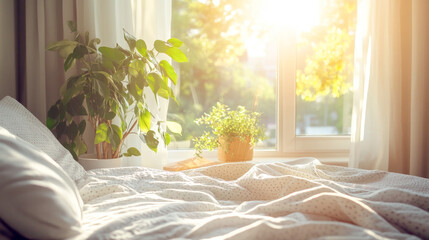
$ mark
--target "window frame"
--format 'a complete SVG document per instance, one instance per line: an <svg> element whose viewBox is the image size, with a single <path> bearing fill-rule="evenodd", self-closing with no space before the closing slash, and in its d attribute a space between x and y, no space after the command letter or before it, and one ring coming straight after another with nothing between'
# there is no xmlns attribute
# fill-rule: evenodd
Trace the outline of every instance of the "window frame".
<svg viewBox="0 0 429 240"><path fill-rule="evenodd" d="M291 26L284 26L282 33L278 39L278 48L277 91L276 117L277 123L276 139L277 141L276 148L272 149L254 149L254 158L283 158L312 157L328 159L348 159L350 151L350 135L318 136L296 136L296 81L297 37L296 30ZM193 157L194 152L193 149L177 149L173 150L168 150L169 156L169 160L182 160ZM204 151L203 156L210 159L217 159L217 150L213 151Z"/></svg>

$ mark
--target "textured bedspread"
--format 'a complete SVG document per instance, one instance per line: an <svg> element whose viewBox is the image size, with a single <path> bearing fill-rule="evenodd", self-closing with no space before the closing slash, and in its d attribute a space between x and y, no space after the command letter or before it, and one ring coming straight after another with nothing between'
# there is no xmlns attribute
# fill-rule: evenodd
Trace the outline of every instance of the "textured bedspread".
<svg viewBox="0 0 429 240"><path fill-rule="evenodd" d="M84 216L84 233L77 239L246 239L312 239L316 238L339 239L354 237L358 239L380 239L384 238L403 239L429 238L429 180L410 176L376 171L366 171L320 164L317 160L309 159L296 160L294 165L282 163L263 164L237 163L219 165L181 172L169 172L144 168L132 168L102 169L90 172L88 176L79 183L80 192L85 203Z"/></svg>

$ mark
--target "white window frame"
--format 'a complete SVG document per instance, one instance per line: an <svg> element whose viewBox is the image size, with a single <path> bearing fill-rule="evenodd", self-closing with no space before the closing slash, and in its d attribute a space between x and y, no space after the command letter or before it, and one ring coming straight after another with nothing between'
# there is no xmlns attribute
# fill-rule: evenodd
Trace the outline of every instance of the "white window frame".
<svg viewBox="0 0 429 240"><path fill-rule="evenodd" d="M309 157L321 158L328 162L337 159L344 165L347 161L349 155L350 143L350 136L346 135L340 136L296 136L296 61L297 57L296 32L292 27L287 27L279 39L278 70L277 101L276 111L277 113L277 130L276 134L277 140L277 144L275 149L255 149L254 154L254 158L286 158ZM194 152L191 148L187 150L169 150L169 162L178 160L182 160L193 157ZM204 151L203 156L210 159L217 159L217 150L214 151Z"/></svg>

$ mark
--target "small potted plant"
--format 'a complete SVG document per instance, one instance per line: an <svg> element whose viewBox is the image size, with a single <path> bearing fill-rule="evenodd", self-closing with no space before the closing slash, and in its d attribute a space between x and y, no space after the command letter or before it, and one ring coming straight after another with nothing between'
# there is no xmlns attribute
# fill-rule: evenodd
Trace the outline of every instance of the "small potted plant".
<svg viewBox="0 0 429 240"><path fill-rule="evenodd" d="M202 151L205 149L212 150L218 147L218 160L224 162L247 161L253 159L253 149L256 143L263 140L265 136L264 128L260 126L260 118L261 114L257 112L250 112L240 105L236 110L232 110L225 105L218 102L212 109L209 114L206 113L200 118L195 121L197 125L202 125L211 130L205 131L201 137L194 138L196 155L197 157L201 157Z"/></svg>
<svg viewBox="0 0 429 240"><path fill-rule="evenodd" d="M115 48L107 47L96 47L100 42L99 38L90 39L88 32L84 35L77 33L74 22L69 22L70 29L77 34L73 40L64 40L53 43L46 49L58 52L64 59L64 70L67 71L76 64L76 74L67 79L61 89L60 98L48 111L47 125L55 134L76 159L81 155L87 152L87 146L82 139L86 126L90 125L94 133L95 159L117 159L122 156L137 156L141 154L137 149L132 147L124 150L124 140L136 130L144 143L152 150L156 152L161 137L166 145L170 142L170 136L167 132L180 134L181 126L176 123L159 121L158 116L147 106L147 97L144 90L149 88L158 102L159 97L176 100L171 86L177 83L177 76L172 66L166 60L158 61L157 56L162 53L167 55L177 62L184 62L188 60L179 48L182 43L179 39L172 38L167 41L155 40L154 49L147 49L145 42L140 39L136 39L124 30L124 36L129 48L123 48L117 44Z"/></svg>

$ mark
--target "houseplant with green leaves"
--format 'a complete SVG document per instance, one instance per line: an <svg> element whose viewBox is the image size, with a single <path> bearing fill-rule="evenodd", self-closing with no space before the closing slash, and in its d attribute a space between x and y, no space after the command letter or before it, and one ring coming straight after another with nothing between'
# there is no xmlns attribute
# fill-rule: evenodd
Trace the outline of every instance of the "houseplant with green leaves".
<svg viewBox="0 0 429 240"><path fill-rule="evenodd" d="M192 139L195 143L194 149L197 157L202 157L202 151L205 149L212 150L218 147L218 157L220 161L242 161L251 160L253 157L253 148L257 142L262 141L265 137L265 132L260 123L260 118L261 114L257 112L252 112L247 110L242 106L238 106L236 110L232 110L227 106L218 102L212 109L210 113L206 113L195 121L198 126L203 126L205 130L202 136Z"/></svg>
<svg viewBox="0 0 429 240"><path fill-rule="evenodd" d="M49 109L46 124L55 134L76 159L80 155L87 152L87 146L83 139L83 134L89 124L95 134L94 142L97 159L116 158L122 155L127 156L138 156L142 154L134 147L124 149L124 141L130 134L137 133L142 141L152 150L156 152L161 138L167 146L170 141L170 133L181 134L181 125L168 121L160 121L155 111L149 108L145 89L149 89L154 94L157 104L159 98L172 99L177 102L171 87L177 83L177 76L174 69L167 60L158 60L158 54L165 54L177 62L186 62L187 58L179 48L183 43L174 37L166 41L156 40L153 49L148 49L146 43L141 39L137 39L124 30L124 37L128 46L124 48L118 45L114 47L98 46L102 40L96 38L90 39L87 31L84 35L79 34L74 23L69 22L70 30L76 34L72 41L67 39L50 44L47 49L52 51L56 51L65 59L63 68L66 72L76 65L76 73L67 79L60 90L60 99Z"/></svg>

